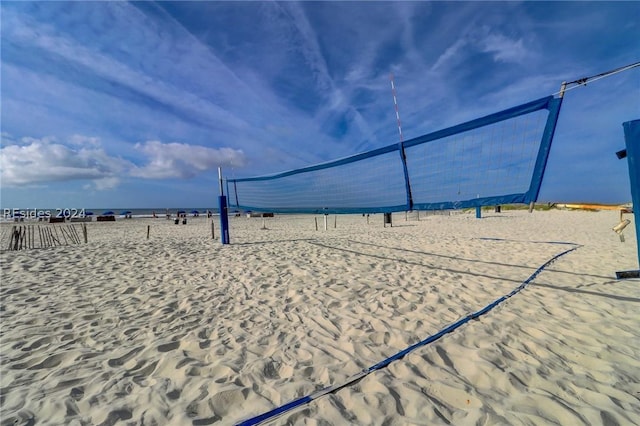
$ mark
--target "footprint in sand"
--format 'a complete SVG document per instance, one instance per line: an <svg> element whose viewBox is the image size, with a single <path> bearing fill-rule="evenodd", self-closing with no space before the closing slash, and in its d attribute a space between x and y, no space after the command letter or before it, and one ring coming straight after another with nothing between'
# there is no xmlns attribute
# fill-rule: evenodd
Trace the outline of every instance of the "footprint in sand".
<svg viewBox="0 0 640 426"><path fill-rule="evenodd" d="M128 420L132 418L132 412L127 409L121 409L115 410L110 412L104 422L99 425L101 426L114 425L120 420Z"/></svg>
<svg viewBox="0 0 640 426"><path fill-rule="evenodd" d="M46 358L41 362L37 364L37 361L32 359L27 361L23 363L16 364L10 367L12 369L25 369L29 370L50 369L56 367L61 364L63 359L64 359L65 355L61 354L56 354L50 356Z"/></svg>
<svg viewBox="0 0 640 426"><path fill-rule="evenodd" d="M177 349L180 345L180 341L175 341L165 344L159 345L157 348L158 351L162 353L168 352Z"/></svg>
<svg viewBox="0 0 640 426"><path fill-rule="evenodd" d="M31 351L40 347L44 345L50 344L52 342L52 338L48 337L43 337L34 341L29 347L23 348L22 347L22 351Z"/></svg>
<svg viewBox="0 0 640 426"><path fill-rule="evenodd" d="M72 388L70 392L70 396L73 400L78 401L79 401L83 398L85 393L84 391L84 387L80 386L81 387L76 387Z"/></svg>
<svg viewBox="0 0 640 426"><path fill-rule="evenodd" d="M132 350L126 354L121 357L117 358L109 359L107 364L111 367L118 367L123 365L131 359L138 353L142 351L143 347L139 347Z"/></svg>
<svg viewBox="0 0 640 426"><path fill-rule="evenodd" d="M177 389L174 389L166 394L167 398L168 398L171 400L177 400L180 398L181 394L181 390Z"/></svg>

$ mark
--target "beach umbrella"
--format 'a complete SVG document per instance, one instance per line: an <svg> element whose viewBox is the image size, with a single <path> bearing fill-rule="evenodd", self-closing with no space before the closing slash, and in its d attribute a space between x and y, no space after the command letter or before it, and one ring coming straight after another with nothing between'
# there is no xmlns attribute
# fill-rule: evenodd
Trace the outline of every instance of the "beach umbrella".
<svg viewBox="0 0 640 426"><path fill-rule="evenodd" d="M119 214L124 215L129 215L133 212L129 211L123 211Z"/></svg>
<svg viewBox="0 0 640 426"><path fill-rule="evenodd" d="M94 214L93 212L89 211L88 210L85 214L86 216L90 216Z"/></svg>
<svg viewBox="0 0 640 426"><path fill-rule="evenodd" d="M114 212L112 211L106 211L101 215L106 216L114 215Z"/></svg>
<svg viewBox="0 0 640 426"><path fill-rule="evenodd" d="M178 214L183 214L187 213L183 210L181 210L176 213Z"/></svg>

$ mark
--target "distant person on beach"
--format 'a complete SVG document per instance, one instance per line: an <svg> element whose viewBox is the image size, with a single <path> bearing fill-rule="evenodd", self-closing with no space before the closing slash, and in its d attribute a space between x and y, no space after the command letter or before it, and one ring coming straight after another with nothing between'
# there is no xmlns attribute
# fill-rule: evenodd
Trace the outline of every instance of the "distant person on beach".
<svg viewBox="0 0 640 426"><path fill-rule="evenodd" d="M153 211L152 214L153 218L157 218L155 211Z"/></svg>

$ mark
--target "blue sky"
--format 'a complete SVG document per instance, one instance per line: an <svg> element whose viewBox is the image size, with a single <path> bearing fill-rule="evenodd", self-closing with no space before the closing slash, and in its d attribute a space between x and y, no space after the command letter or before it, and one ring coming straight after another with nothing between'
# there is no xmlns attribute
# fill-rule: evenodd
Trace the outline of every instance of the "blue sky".
<svg viewBox="0 0 640 426"><path fill-rule="evenodd" d="M405 140L557 92L562 81L586 77L640 60L640 2L370 2L71 2L1 2L1 207L6 208L87 208L212 206L216 205L218 165L231 177L245 177L297 168L385 146L399 140L388 74L394 74ZM623 122L640 118L640 67L567 92L540 197L542 201L624 202L630 200L626 161L617 160L614 153L624 147Z"/></svg>

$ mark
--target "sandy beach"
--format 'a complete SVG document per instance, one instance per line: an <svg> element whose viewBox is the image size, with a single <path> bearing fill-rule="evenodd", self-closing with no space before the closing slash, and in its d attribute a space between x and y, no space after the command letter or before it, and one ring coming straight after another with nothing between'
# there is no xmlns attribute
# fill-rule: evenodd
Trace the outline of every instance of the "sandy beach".
<svg viewBox="0 0 640 426"><path fill-rule="evenodd" d="M88 244L7 252L4 239L1 252L0 411L1 425L111 425L115 424L178 425L235 424L332 385L338 385L359 372L420 341L511 292L554 256L577 246L543 270L527 287L484 315L354 383L271 420L269 424L346 425L634 425L640 423L640 280L615 280L615 271L638 269L634 222L624 231L625 243L610 229L620 221L617 211L590 212L553 210L486 212L480 221L473 212L439 215L394 214L392 227L383 227L383 215L329 216L326 231L322 216L280 216L265 218L230 217L231 245L222 246L218 240L219 225L215 217L216 240L211 238L211 218L189 218L186 226L162 219L133 219L88 224Z"/></svg>

